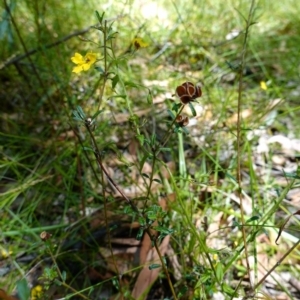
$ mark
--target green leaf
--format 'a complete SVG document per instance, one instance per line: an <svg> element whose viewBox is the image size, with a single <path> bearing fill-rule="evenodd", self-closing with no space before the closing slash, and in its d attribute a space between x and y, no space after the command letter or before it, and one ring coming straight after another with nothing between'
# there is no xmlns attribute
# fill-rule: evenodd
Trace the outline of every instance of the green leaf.
<svg viewBox="0 0 300 300"><path fill-rule="evenodd" d="M63 282L65 282L67 277L66 271L62 271L62 278Z"/></svg>
<svg viewBox="0 0 300 300"><path fill-rule="evenodd" d="M175 118L175 116L174 113L169 109L167 109L167 111L172 120L176 119Z"/></svg>
<svg viewBox="0 0 300 300"><path fill-rule="evenodd" d="M30 298L30 288L28 286L27 282L25 278L21 279L22 280L17 281L17 291L20 298L20 300L29 300Z"/></svg>
<svg viewBox="0 0 300 300"><path fill-rule="evenodd" d="M186 286L182 286L184 287L181 287L179 291L178 296L179 300L183 295L185 295L188 290L188 287Z"/></svg>
<svg viewBox="0 0 300 300"><path fill-rule="evenodd" d="M114 90L116 86L119 81L119 77L120 76L116 75L112 78L112 89Z"/></svg>
<svg viewBox="0 0 300 300"><path fill-rule="evenodd" d="M104 69L100 66L96 66L93 68L99 72L99 73L104 74L105 73Z"/></svg>
<svg viewBox="0 0 300 300"><path fill-rule="evenodd" d="M160 151L163 152L163 151L167 152L171 152L171 148L162 147L161 149L160 147Z"/></svg>
<svg viewBox="0 0 300 300"><path fill-rule="evenodd" d="M144 144L145 140L145 136L142 134L136 136L139 141L142 147Z"/></svg>
<svg viewBox="0 0 300 300"><path fill-rule="evenodd" d="M174 133L181 133L182 132L180 127L178 126L177 125L174 129Z"/></svg>
<svg viewBox="0 0 300 300"><path fill-rule="evenodd" d="M95 289L93 286L91 286L89 287L88 296L91 296L93 293Z"/></svg>
<svg viewBox="0 0 300 300"><path fill-rule="evenodd" d="M87 151L91 151L94 152L94 150L92 148L84 146L83 149L83 150Z"/></svg>
<svg viewBox="0 0 300 300"><path fill-rule="evenodd" d="M105 12L101 13L103 14L101 16L98 11L95 11L96 15L97 18L100 24L102 24L102 23L104 16Z"/></svg>
<svg viewBox="0 0 300 300"><path fill-rule="evenodd" d="M153 226L153 229L157 230L157 231L166 235L168 235L174 233L174 229L169 228L161 226Z"/></svg>
<svg viewBox="0 0 300 300"><path fill-rule="evenodd" d="M252 216L251 218L246 221L246 223L248 223L259 220L259 216Z"/></svg>
<svg viewBox="0 0 300 300"><path fill-rule="evenodd" d="M148 178L149 179L150 178L148 174L144 173L142 173L142 176Z"/></svg>
<svg viewBox="0 0 300 300"><path fill-rule="evenodd" d="M176 112L177 113L181 107L183 105L180 103L174 103L172 107L172 110Z"/></svg>
<svg viewBox="0 0 300 300"><path fill-rule="evenodd" d="M140 217L138 217L138 221L141 226L146 226L146 222L144 218Z"/></svg>
<svg viewBox="0 0 300 300"><path fill-rule="evenodd" d="M147 215L148 219L154 221L152 220L156 220L157 216L156 217L156 212L154 211L150 211L146 213L148 214Z"/></svg>
<svg viewBox="0 0 300 300"><path fill-rule="evenodd" d="M63 283L59 280L55 278L54 281L56 285L61 286L62 284Z"/></svg>
<svg viewBox="0 0 300 300"><path fill-rule="evenodd" d="M144 165L146 161L149 156L147 153L142 157L142 158L140 162L139 169L141 173L141 169L142 170Z"/></svg>
<svg viewBox="0 0 300 300"><path fill-rule="evenodd" d="M156 135L154 132L151 137L151 145L154 146L155 146L156 139Z"/></svg>
<svg viewBox="0 0 300 300"><path fill-rule="evenodd" d="M75 110L72 112L73 116L74 119L78 121L82 121L85 120L86 116L81 107L79 106L77 106L76 110Z"/></svg>
<svg viewBox="0 0 300 300"><path fill-rule="evenodd" d="M190 134L189 133L188 129L184 127L182 127L181 130L183 130L186 135Z"/></svg>
<svg viewBox="0 0 300 300"><path fill-rule="evenodd" d="M192 114L195 118L197 114L195 109L192 103L193 102L189 102L189 106L192 112Z"/></svg>
<svg viewBox="0 0 300 300"><path fill-rule="evenodd" d="M116 289L119 290L120 288L119 282L117 278L115 277L113 277L112 280L112 282Z"/></svg>
<svg viewBox="0 0 300 300"><path fill-rule="evenodd" d="M232 225L234 227L239 227L237 228L241 229L241 226L237 221L233 220Z"/></svg>
<svg viewBox="0 0 300 300"><path fill-rule="evenodd" d="M153 97L151 92L150 90L147 96L147 102L148 104L152 104L153 102Z"/></svg>
<svg viewBox="0 0 300 300"><path fill-rule="evenodd" d="M296 173L292 172L294 173L284 173L285 176L289 178L298 179L300 179L300 176Z"/></svg>
<svg viewBox="0 0 300 300"><path fill-rule="evenodd" d="M222 263L218 262L215 269L217 278L219 282L222 282L223 280L224 272Z"/></svg>
<svg viewBox="0 0 300 300"><path fill-rule="evenodd" d="M202 274L201 275L201 276L199 280L199 282L204 283L208 281L208 283L211 279L212 275L210 272L206 272Z"/></svg>
<svg viewBox="0 0 300 300"><path fill-rule="evenodd" d="M107 36L106 41L108 41L115 38L115 35L119 32L115 32L111 33Z"/></svg>
<svg viewBox="0 0 300 300"><path fill-rule="evenodd" d="M222 286L222 290L228 295L232 297L238 296L237 295L237 293L228 285L224 283Z"/></svg>
<svg viewBox="0 0 300 300"><path fill-rule="evenodd" d="M139 85L135 83L130 81L126 81L125 83L124 81L125 86L133 87L137 88L141 87Z"/></svg>
<svg viewBox="0 0 300 300"><path fill-rule="evenodd" d="M98 115L104 111L104 109L98 111L93 115L92 119L94 120Z"/></svg>
<svg viewBox="0 0 300 300"><path fill-rule="evenodd" d="M81 107L82 106L77 106L77 111L81 118L84 119L86 118L86 116L84 112Z"/></svg>
<svg viewBox="0 0 300 300"><path fill-rule="evenodd" d="M149 265L149 270L156 269L156 268L160 268L162 266L159 264L153 264Z"/></svg>
<svg viewBox="0 0 300 300"><path fill-rule="evenodd" d="M125 206L123 212L124 210L124 214L126 215L130 215L134 213L134 212L131 206Z"/></svg>
<svg viewBox="0 0 300 300"><path fill-rule="evenodd" d="M144 230L141 228L140 228L137 234L136 238L137 240L141 240L142 239Z"/></svg>
<svg viewBox="0 0 300 300"><path fill-rule="evenodd" d="M154 178L153 181L158 182L156 183L162 184L161 180L157 178Z"/></svg>

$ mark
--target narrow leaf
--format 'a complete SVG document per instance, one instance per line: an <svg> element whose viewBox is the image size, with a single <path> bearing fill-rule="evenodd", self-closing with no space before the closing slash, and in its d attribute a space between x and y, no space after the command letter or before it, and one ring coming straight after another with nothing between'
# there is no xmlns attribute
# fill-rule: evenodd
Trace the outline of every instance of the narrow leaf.
<svg viewBox="0 0 300 300"><path fill-rule="evenodd" d="M297 211L293 214L291 215L287 218L285 220L281 226L280 226L278 235L275 241L276 244L279 245L277 242L280 237L283 230L285 226L288 222L292 216L299 215L300 215L300 210Z"/></svg>
<svg viewBox="0 0 300 300"><path fill-rule="evenodd" d="M18 295L19 295L21 300L28 300L30 297L30 290L28 286L27 282L25 278L23 278L17 282L17 287Z"/></svg>
<svg viewBox="0 0 300 300"><path fill-rule="evenodd" d="M224 274L223 265L219 262L218 261L215 271L216 271L216 275L219 282L222 282Z"/></svg>
<svg viewBox="0 0 300 300"><path fill-rule="evenodd" d="M158 182L156 183L162 184L161 180L157 178L154 178L153 181Z"/></svg>
<svg viewBox="0 0 300 300"><path fill-rule="evenodd" d="M193 116L195 117L197 114L195 109L192 103L193 102L189 102L189 106L191 110Z"/></svg>
<svg viewBox="0 0 300 300"><path fill-rule="evenodd" d="M167 111L169 115L172 119L173 121L175 118L175 116L173 112L169 109L167 109Z"/></svg>
<svg viewBox="0 0 300 300"><path fill-rule="evenodd" d="M95 11L96 15L97 18L100 24L102 24L103 18L105 13L104 11L100 17L100 15L98 11Z"/></svg>
<svg viewBox="0 0 300 300"><path fill-rule="evenodd" d="M259 220L259 216L253 216L248 220L247 219L246 223L251 223L251 222Z"/></svg>
<svg viewBox="0 0 300 300"><path fill-rule="evenodd" d="M112 78L112 89L114 90L116 86L119 81L119 77L120 76L116 75Z"/></svg>
<svg viewBox="0 0 300 300"><path fill-rule="evenodd" d="M149 265L149 270L151 270L156 269L161 267L161 265L159 264L153 264Z"/></svg>

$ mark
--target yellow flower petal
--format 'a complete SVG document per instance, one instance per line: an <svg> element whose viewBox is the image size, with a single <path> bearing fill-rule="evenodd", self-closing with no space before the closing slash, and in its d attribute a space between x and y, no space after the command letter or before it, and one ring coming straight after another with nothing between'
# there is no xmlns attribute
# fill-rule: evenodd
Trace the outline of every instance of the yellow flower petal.
<svg viewBox="0 0 300 300"><path fill-rule="evenodd" d="M144 48L148 46L148 44L144 42L141 38L134 38L134 41L133 39L132 43L136 49L137 50L140 48Z"/></svg>
<svg viewBox="0 0 300 300"><path fill-rule="evenodd" d="M267 87L266 82L262 81L261 80L260 85L261 89L263 90L267 90Z"/></svg>
<svg viewBox="0 0 300 300"><path fill-rule="evenodd" d="M31 300L34 300L41 299L43 292L42 294L43 289L41 285L39 285L35 286L33 289L32 287L31 294Z"/></svg>
<svg viewBox="0 0 300 300"><path fill-rule="evenodd" d="M72 72L76 73L80 73L82 71L86 71L90 69L91 65L95 63L97 59L97 55L98 54L89 52L83 57L81 54L77 53L71 58L72 62L76 64L77 66L73 68Z"/></svg>
<svg viewBox="0 0 300 300"><path fill-rule="evenodd" d="M91 64L95 63L95 62L97 58L97 54L95 53L87 53L85 57L85 62Z"/></svg>
<svg viewBox="0 0 300 300"><path fill-rule="evenodd" d="M82 65L80 65L75 67L74 67L72 71L74 73L79 73L84 70L83 69Z"/></svg>
<svg viewBox="0 0 300 300"><path fill-rule="evenodd" d="M82 55L78 53L75 53L75 54L71 59L73 63L78 64L84 63L84 60Z"/></svg>

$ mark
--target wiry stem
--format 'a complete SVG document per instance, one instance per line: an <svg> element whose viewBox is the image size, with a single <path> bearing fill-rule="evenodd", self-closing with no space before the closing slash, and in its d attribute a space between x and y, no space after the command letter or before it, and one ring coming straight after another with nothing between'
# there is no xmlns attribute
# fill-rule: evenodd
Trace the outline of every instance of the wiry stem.
<svg viewBox="0 0 300 300"><path fill-rule="evenodd" d="M87 130L92 140L92 142L94 149L94 154L100 168L107 178L117 191L121 194L124 199L132 209L135 212L143 219L145 218L142 213L141 213L137 207L126 195L118 186L110 176L106 169L103 165L101 157L101 154L93 134L90 127L90 123L86 121L85 124ZM149 228L145 227L145 231L148 235L153 243L156 250L160 259L162 266L162 268L165 274L174 299L177 300L177 298L168 270L165 264L162 256L160 252L159 247L156 241L153 237Z"/></svg>
<svg viewBox="0 0 300 300"><path fill-rule="evenodd" d="M253 17L255 0L252 0L250 9L248 17L246 21L246 27L244 40L242 52L241 61L239 71L238 97L237 114L237 183L239 188L238 193L240 201L241 215L241 221L243 225L245 224L244 210L243 203L242 189L241 166L241 140L242 136L241 119L241 107L242 101L243 81L243 77L247 47L247 44L249 35L249 31ZM246 226L242 226L242 231L246 260L248 275L250 279L250 268L248 254L247 245L247 241L245 227ZM250 281L250 285L252 284Z"/></svg>

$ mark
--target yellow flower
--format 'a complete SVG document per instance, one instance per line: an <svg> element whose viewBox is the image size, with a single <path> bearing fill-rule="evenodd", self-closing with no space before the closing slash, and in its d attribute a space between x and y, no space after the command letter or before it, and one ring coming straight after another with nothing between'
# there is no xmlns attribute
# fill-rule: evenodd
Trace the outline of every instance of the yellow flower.
<svg viewBox="0 0 300 300"><path fill-rule="evenodd" d="M96 62L97 54L95 53L87 53L84 57L80 54L79 53L75 53L75 55L71 58L72 62L76 64L77 66L73 68L72 72L76 73L80 73L82 71L86 71L90 69L91 65L95 63Z"/></svg>
<svg viewBox="0 0 300 300"><path fill-rule="evenodd" d="M260 85L261 89L263 90L267 90L267 87L266 82L262 81L261 80Z"/></svg>
<svg viewBox="0 0 300 300"><path fill-rule="evenodd" d="M9 257L12 253L12 252L11 250L7 250L1 247L0 250L0 258L5 259Z"/></svg>
<svg viewBox="0 0 300 300"><path fill-rule="evenodd" d="M148 46L148 44L144 42L141 38L134 38L132 42L132 43L137 51L139 49L141 48L144 48Z"/></svg>
<svg viewBox="0 0 300 300"><path fill-rule="evenodd" d="M40 285L35 286L33 289L32 287L31 294L31 300L35 300L40 299L42 298L43 290L42 286Z"/></svg>

